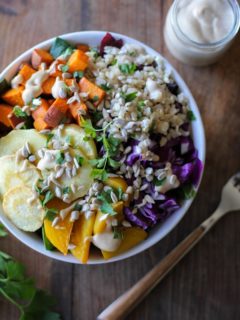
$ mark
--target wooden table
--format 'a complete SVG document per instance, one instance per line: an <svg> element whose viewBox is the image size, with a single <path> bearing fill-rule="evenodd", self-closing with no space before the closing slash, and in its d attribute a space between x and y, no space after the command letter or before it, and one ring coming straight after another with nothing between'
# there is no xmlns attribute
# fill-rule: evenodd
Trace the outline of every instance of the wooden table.
<svg viewBox="0 0 240 320"><path fill-rule="evenodd" d="M36 279L39 286L50 291L58 300L57 308L65 320L94 320L98 313L145 274L149 270L192 230L215 209L219 199L221 188L230 175L240 168L239 154L240 146L240 92L239 88L240 78L240 38L236 41L225 57L218 64L205 68L195 68L184 65L173 58L167 50L163 40L163 31L164 19L172 1L154 0L97 0L64 0L0 0L0 36L1 57L0 64L1 70L23 51L43 40L64 33L83 30L109 30L125 34L142 41L162 53L178 70L189 86L199 106L205 126L207 142L207 152L206 167L203 181L197 197L188 213L178 226L162 241L149 250L128 260L103 266L88 266L72 265L55 261L40 255L25 246L11 236L1 242L0 247L28 266L28 274ZM211 320L240 319L240 216L234 213L223 219L154 291L131 314L127 319L176 320ZM0 299L0 319L16 320L18 315L15 308Z"/></svg>

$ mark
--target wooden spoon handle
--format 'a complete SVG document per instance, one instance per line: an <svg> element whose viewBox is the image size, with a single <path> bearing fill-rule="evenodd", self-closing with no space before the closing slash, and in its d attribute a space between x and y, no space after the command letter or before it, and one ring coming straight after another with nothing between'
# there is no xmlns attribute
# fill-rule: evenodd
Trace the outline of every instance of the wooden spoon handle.
<svg viewBox="0 0 240 320"><path fill-rule="evenodd" d="M190 250L204 235L215 223L222 215L217 208L215 213L206 220L189 235L149 272L131 288L116 300L103 311L97 318L97 320L118 320L122 319L154 288L169 272Z"/></svg>

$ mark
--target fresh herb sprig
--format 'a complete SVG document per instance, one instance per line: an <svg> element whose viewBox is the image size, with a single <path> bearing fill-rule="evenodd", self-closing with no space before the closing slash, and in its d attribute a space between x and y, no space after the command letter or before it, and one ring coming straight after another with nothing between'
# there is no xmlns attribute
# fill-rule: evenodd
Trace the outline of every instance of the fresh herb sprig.
<svg viewBox="0 0 240 320"><path fill-rule="evenodd" d="M0 251L0 296L1 296L18 308L20 313L19 320L29 320L33 319L38 320L46 319L56 320L60 320L61 318L59 314L51 311L51 309L55 304L55 299L46 292L36 287L34 281L26 276L25 270L24 266L9 255L2 251ZM0 226L1 231L0 236L6 236L6 232L3 233L4 230L2 226Z"/></svg>
<svg viewBox="0 0 240 320"><path fill-rule="evenodd" d="M97 129L93 127L90 120L83 120L83 127L87 136L97 140L98 142L102 142L105 152L102 158L97 159L93 159L88 162L95 167L92 171L92 176L95 178L103 181L107 179L107 169L106 171L107 166L116 169L120 166L120 163L113 159L117 152L119 144L120 144L120 140L115 138L111 136L107 136L107 132L106 131L112 122L109 122L105 127L101 129Z"/></svg>

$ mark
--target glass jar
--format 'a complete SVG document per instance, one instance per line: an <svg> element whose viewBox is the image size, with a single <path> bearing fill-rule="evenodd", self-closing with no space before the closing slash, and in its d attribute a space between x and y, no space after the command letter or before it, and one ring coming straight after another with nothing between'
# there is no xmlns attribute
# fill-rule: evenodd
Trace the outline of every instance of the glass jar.
<svg viewBox="0 0 240 320"><path fill-rule="evenodd" d="M198 66L203 66L211 64L217 61L222 55L230 46L238 31L240 26L240 11L238 2L235 0L227 0L233 11L234 20L233 22L233 26L228 34L220 40L215 42L207 43L200 43L192 40L182 31L178 22L178 18L179 6L182 0L175 0L170 8L166 18L164 30L164 36L165 42L171 54L181 61L187 64Z"/></svg>

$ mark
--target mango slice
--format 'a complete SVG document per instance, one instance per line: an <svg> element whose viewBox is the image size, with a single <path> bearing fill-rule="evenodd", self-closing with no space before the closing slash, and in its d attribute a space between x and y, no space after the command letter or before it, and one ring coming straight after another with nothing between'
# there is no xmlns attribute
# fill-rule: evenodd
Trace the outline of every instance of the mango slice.
<svg viewBox="0 0 240 320"><path fill-rule="evenodd" d="M94 214L88 219L87 220L84 214L82 214L77 221L75 221L71 236L71 244L73 244L77 247L71 250L72 254L83 263L87 263L89 255L91 241L90 237L92 236L95 219L96 215Z"/></svg>
<svg viewBox="0 0 240 320"><path fill-rule="evenodd" d="M118 249L114 252L112 252L102 251L102 256L103 254L104 259L109 259L122 253L127 251L141 242L147 237L147 232L140 228L136 227L132 227L130 228L126 228L123 233L124 233L124 237L121 244Z"/></svg>

